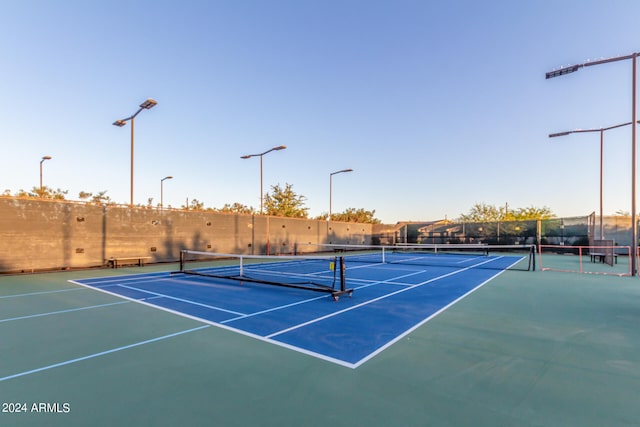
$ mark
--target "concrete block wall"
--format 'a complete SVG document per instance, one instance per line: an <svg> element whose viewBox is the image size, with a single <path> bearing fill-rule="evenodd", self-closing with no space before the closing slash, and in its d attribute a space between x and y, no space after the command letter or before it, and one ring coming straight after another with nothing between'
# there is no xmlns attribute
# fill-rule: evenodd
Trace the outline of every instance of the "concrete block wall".
<svg viewBox="0 0 640 427"><path fill-rule="evenodd" d="M107 206L61 201L0 197L0 272L22 272L103 266L111 257L140 256L152 257L150 262L178 261L180 250L185 249L225 253L264 254L278 254L293 253L295 243L315 243L372 244L372 224L345 223L255 215L231 214L209 211L162 210L149 208L131 208L124 206Z"/></svg>

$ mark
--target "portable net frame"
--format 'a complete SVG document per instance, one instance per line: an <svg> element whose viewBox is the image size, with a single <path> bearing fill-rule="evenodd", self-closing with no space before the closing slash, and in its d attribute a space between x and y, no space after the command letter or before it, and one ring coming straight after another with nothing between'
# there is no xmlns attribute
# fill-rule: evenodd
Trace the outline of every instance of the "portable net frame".
<svg viewBox="0 0 640 427"><path fill-rule="evenodd" d="M340 253L345 259L345 263L360 262L366 263L405 264L459 268L468 268L534 271L536 267L536 245L496 245L474 244L405 244L389 246L369 245L313 244L296 244L296 254L311 253Z"/></svg>
<svg viewBox="0 0 640 427"><path fill-rule="evenodd" d="M346 268L343 256L288 256L226 254L186 250L182 250L180 254L180 264L179 271L172 272L171 275L180 274L192 275L243 282L286 287L328 293L337 301L340 295L352 295L353 290L346 287L345 272Z"/></svg>

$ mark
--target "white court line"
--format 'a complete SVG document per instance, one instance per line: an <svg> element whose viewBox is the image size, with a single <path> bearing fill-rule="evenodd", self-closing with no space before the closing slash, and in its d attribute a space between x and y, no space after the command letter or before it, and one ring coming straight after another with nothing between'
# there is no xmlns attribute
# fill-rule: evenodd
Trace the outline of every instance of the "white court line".
<svg viewBox="0 0 640 427"><path fill-rule="evenodd" d="M304 304L313 301L326 298L328 297L325 295L319 297L302 300L297 302L276 307L240 316L241 317L232 318L219 323L227 323L251 317L292 307L293 306ZM382 281L378 281L360 286L354 288L354 291L376 285L383 284L390 284L392 280L402 279L403 278L423 273L426 271L419 271L418 272L414 272L405 275L399 276ZM402 286L411 286L406 284L402 284Z"/></svg>
<svg viewBox="0 0 640 427"><path fill-rule="evenodd" d="M196 331L209 327L211 325L204 325L198 327L151 339L112 349L69 360L46 366L15 374L3 377L0 378L0 382L36 373L79 362L121 351L159 341L177 336Z"/></svg>
<svg viewBox="0 0 640 427"><path fill-rule="evenodd" d="M222 324L230 323L231 322L244 319L271 312L277 311L299 305L305 304L309 302L327 298L327 295L323 295L315 298L307 299L284 305L279 306L248 314L241 315L241 316L225 320L220 322Z"/></svg>
<svg viewBox="0 0 640 427"><path fill-rule="evenodd" d="M207 308L228 313L240 316L242 316L246 314L235 311L229 310L219 307L209 305L181 298L175 297L160 293L158 293L126 285L118 285L121 287L128 289L150 294L157 297L161 297L190 304Z"/></svg>
<svg viewBox="0 0 640 427"><path fill-rule="evenodd" d="M101 289L91 285L70 281L75 284L94 289L122 298L133 301L183 317L195 320L224 329L262 341L305 354L323 360L353 369L358 367L396 342L420 326L491 280L506 271L506 269L500 271L476 287L403 333L385 345L371 353L362 359L354 363L349 362L282 342L272 339L271 337L286 332L282 331L266 336L262 336L240 329L234 328L221 323L208 320L170 309ZM407 287L403 289L376 299L377 300L383 299L401 292L439 280L496 260L502 257L487 261L452 272L446 274L415 285L400 284ZM374 282L361 286L360 288L372 286L379 284L393 284L392 280L426 272L422 270L417 272L415 271L395 278L391 278L384 281ZM342 310L334 315L345 312L368 303L364 303L357 306ZM316 322L331 316L324 316L323 318L317 319L313 322L307 322L297 327ZM360 282L365 282L365 280L357 279L351 279Z"/></svg>
<svg viewBox="0 0 640 427"><path fill-rule="evenodd" d="M22 297L36 295L48 294L62 292L76 291L81 290L86 290L83 288L71 288L69 289L64 289L47 291L29 292L31 293L16 294L10 295L0 296L0 299L14 298L18 297Z"/></svg>
<svg viewBox="0 0 640 427"><path fill-rule="evenodd" d="M100 288L104 287L117 286L122 283L129 282L139 283L156 282L159 280L169 279L171 276L157 275L155 276L150 276L145 278L137 277L127 277L129 278L121 277L115 277L108 279L94 282L88 281L83 283L90 286L93 288ZM73 283L77 282L71 281Z"/></svg>
<svg viewBox="0 0 640 427"><path fill-rule="evenodd" d="M45 313L41 313L17 317L4 319L0 319L0 323L8 322L12 321L28 319L53 315L73 312L91 309L104 307L116 305L121 304L127 303L130 301L119 301L117 302L104 304L84 307L70 309L50 312Z"/></svg>
<svg viewBox="0 0 640 427"><path fill-rule="evenodd" d="M432 314L404 332L360 360L351 366L355 369L388 348L415 330L440 314L461 300L485 285L496 277L504 273L507 270L501 270L461 296L441 308Z"/></svg>
<svg viewBox="0 0 640 427"><path fill-rule="evenodd" d="M269 335L265 338L271 338L300 328L335 316L370 304L393 296L433 282L448 277L458 274L483 264L490 261L485 261L485 262L477 264L472 267L468 267L445 274L414 285L409 286L391 293L387 294L381 296L339 311L317 318L313 320L301 323ZM395 280L398 278L392 278L391 280Z"/></svg>

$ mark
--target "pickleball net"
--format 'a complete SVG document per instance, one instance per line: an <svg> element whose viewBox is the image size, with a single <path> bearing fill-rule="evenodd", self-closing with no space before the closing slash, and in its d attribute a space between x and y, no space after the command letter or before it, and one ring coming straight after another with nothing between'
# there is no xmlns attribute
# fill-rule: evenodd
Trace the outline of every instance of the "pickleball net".
<svg viewBox="0 0 640 427"><path fill-rule="evenodd" d="M384 246L380 245L319 244L296 243L295 253L299 255L306 254L323 254L336 253L344 257L346 263L350 264L356 262L376 264L403 264L457 268L467 268L534 271L536 267L536 245L498 245L476 244L405 244Z"/></svg>
<svg viewBox="0 0 640 427"><path fill-rule="evenodd" d="M187 250L182 250L180 254L180 264L179 271L172 272L171 275L180 274L200 276L223 280L227 280L300 289L328 293L337 301L340 295L351 295L354 291L346 286L345 272L346 268L343 256L335 254L330 256L324 255L286 256L227 254Z"/></svg>

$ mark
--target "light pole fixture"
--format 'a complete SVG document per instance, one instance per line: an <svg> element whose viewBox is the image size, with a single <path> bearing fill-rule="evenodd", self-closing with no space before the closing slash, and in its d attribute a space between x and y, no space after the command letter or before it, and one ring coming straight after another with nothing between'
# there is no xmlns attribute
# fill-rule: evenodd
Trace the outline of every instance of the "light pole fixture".
<svg viewBox="0 0 640 427"><path fill-rule="evenodd" d="M345 169L330 173L330 195L329 212L328 221L331 221L332 217L332 177L337 174L351 172L354 170L352 169Z"/></svg>
<svg viewBox="0 0 640 427"><path fill-rule="evenodd" d="M632 245L631 268L631 275L636 277L637 273L638 237L636 214L636 166L637 162L636 155L636 143L637 103L636 99L637 95L637 58L640 53L635 52L629 55L605 59L565 67L546 73L546 79L560 76L574 72L583 67L598 65L613 62L630 59L632 60L632 112L631 125L632 123L631 172L631 213Z"/></svg>
<svg viewBox="0 0 640 427"><path fill-rule="evenodd" d="M284 145L280 145L282 146L277 146L270 149L264 152L257 154L253 154L245 155L241 156L241 159L248 159L252 157L260 157L260 214L264 213L263 212L263 174L262 157L267 154L274 151L282 150L288 148Z"/></svg>
<svg viewBox="0 0 640 427"><path fill-rule="evenodd" d="M139 108L136 113L129 117L128 118L116 120L112 125L120 127L124 127L127 121L131 121L131 162L130 185L130 207L133 207L134 199L134 125L135 117L144 109L148 110L157 105L156 101L152 99L148 99L140 104Z"/></svg>
<svg viewBox="0 0 640 427"><path fill-rule="evenodd" d="M160 180L161 184L160 200L160 204L161 210L163 207L163 182L168 179L173 179L173 176L167 176Z"/></svg>
<svg viewBox="0 0 640 427"><path fill-rule="evenodd" d="M40 197L42 197L43 193L43 167L42 165L44 161L53 159L52 158L52 157L48 155L44 156L43 156L40 162L40 169L39 167L40 173Z"/></svg>
<svg viewBox="0 0 640 427"><path fill-rule="evenodd" d="M604 132L621 127L630 125L632 122L625 123L598 129L579 129L550 134L549 138L565 136L575 133L591 133L600 132L600 195L599 193L600 211L599 225L600 231L600 240L604 240L603 223L603 167L604 145Z"/></svg>

